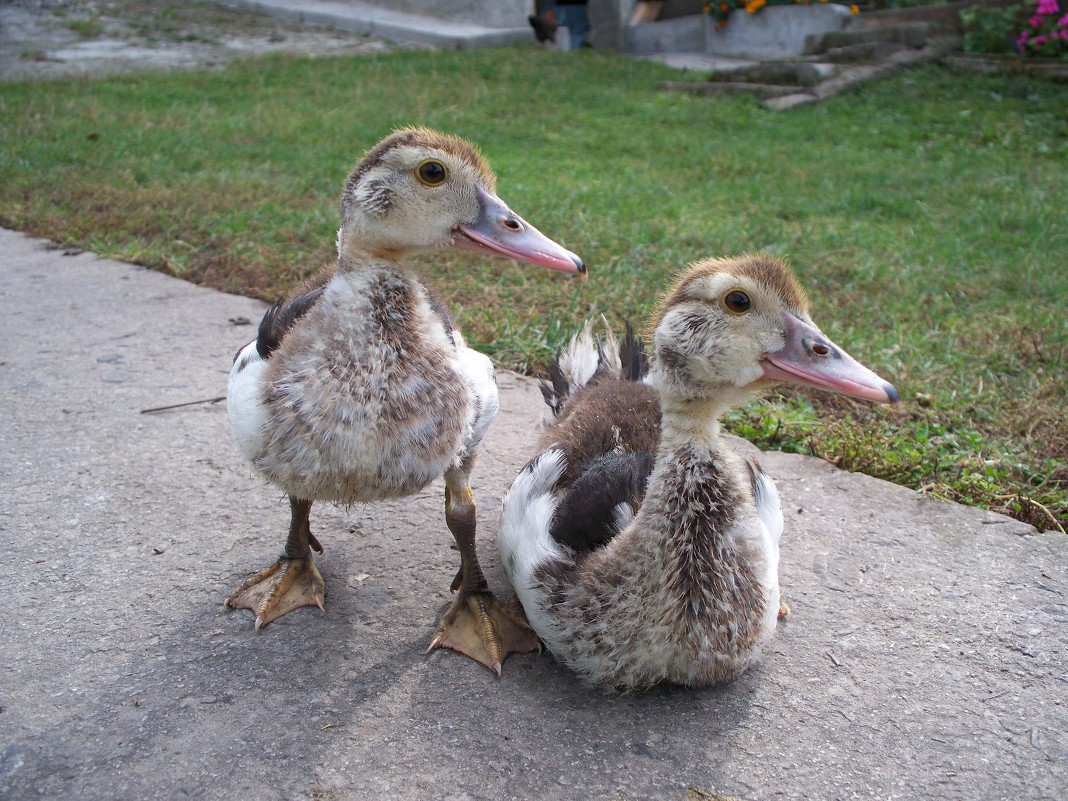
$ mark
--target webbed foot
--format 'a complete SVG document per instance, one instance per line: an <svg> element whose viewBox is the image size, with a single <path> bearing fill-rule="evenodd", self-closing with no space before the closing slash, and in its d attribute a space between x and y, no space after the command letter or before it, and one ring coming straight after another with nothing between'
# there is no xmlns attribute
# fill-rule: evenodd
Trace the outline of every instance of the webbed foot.
<svg viewBox="0 0 1068 801"><path fill-rule="evenodd" d="M253 575L232 593L225 601L226 606L236 609L244 608L254 611L256 615L255 627L257 631L272 621L298 608L305 606L315 606L324 611L325 584L310 554L305 558L291 558L281 557L276 563Z"/></svg>
<svg viewBox="0 0 1068 801"><path fill-rule="evenodd" d="M502 672L502 663L510 654L541 651L541 641L532 629L499 604L490 592L466 592L461 587L453 604L442 618L427 653L437 648L448 648L470 657L495 672L499 678Z"/></svg>

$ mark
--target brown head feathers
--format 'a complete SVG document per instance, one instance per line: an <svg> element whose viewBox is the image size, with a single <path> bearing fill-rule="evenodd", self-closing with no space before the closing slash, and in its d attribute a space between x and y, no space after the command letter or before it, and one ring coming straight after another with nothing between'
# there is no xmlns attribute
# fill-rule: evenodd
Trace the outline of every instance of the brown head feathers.
<svg viewBox="0 0 1068 801"><path fill-rule="evenodd" d="M770 289L781 299L785 307L808 317L808 298L786 262L766 254L744 254L736 257L708 258L693 263L676 276L675 283L660 297L650 321L648 333L650 338L668 308L686 298L691 284L697 280L719 274L726 274L749 279Z"/></svg>
<svg viewBox="0 0 1068 801"><path fill-rule="evenodd" d="M389 152L397 148L404 147L441 151L455 156L469 163L483 176L486 186L491 192L495 191L495 177L488 164L475 145L458 137L421 127L409 126L397 130L383 139L364 155L348 177L344 189L345 194L349 193L367 171L382 160Z"/></svg>

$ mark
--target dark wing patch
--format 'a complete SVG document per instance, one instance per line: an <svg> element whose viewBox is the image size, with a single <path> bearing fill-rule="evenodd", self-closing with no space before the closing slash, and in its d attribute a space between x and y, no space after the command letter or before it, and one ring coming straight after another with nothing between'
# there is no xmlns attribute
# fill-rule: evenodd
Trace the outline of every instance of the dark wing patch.
<svg viewBox="0 0 1068 801"><path fill-rule="evenodd" d="M554 540L571 548L579 553L586 553L604 546L618 533L613 524L613 513L617 506L626 502L635 512L644 498L654 462L654 453L644 451L608 454L588 465L570 488L557 510L549 531Z"/></svg>
<svg viewBox="0 0 1068 801"><path fill-rule="evenodd" d="M321 285L304 294L287 301L281 299L275 302L265 314L259 326L256 343L259 355L265 360L280 345L285 335L295 322L305 315L322 296L325 286Z"/></svg>

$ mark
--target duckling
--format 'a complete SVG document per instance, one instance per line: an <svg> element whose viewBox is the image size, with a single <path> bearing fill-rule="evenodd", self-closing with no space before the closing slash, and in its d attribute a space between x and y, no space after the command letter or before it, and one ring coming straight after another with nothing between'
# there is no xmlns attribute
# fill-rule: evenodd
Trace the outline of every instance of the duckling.
<svg viewBox="0 0 1068 801"><path fill-rule="evenodd" d="M647 376L637 343L628 335L621 355L611 331L598 345L587 326L561 357L545 394L559 414L542 436L538 453L516 478L505 498L498 541L501 561L531 625L552 654L588 682L623 691L640 690L662 682L698 687L726 683L754 663L787 608L781 604L777 573L783 518L774 482L756 463L741 456L719 431L721 414L775 381L811 386L878 403L893 403L900 397L894 387L849 356L812 323L804 293L785 263L761 254L699 261L685 271L661 301L651 323L652 343Z"/></svg>
<svg viewBox="0 0 1068 801"><path fill-rule="evenodd" d="M408 127L385 138L364 155L346 181L341 199L337 264L312 277L266 312L255 339L237 353L228 382L227 410L239 447L256 471L289 496L291 520L283 555L273 564L252 576L226 599L226 606L254 610L256 630L302 605L324 608L325 586L311 554L323 550L310 528L310 510L316 500L345 505L409 496L444 475L446 523L460 551L461 567L451 587L458 595L438 625L429 650L443 646L465 653L499 674L507 654L539 647L536 638L495 601L480 567L475 548L476 511L469 481L478 445L497 413L498 397L493 367L488 357L469 348L437 297L404 262L413 254L451 247L518 259L566 273L585 274L584 262L519 217L495 194L495 178L476 148L463 140L426 129Z"/></svg>

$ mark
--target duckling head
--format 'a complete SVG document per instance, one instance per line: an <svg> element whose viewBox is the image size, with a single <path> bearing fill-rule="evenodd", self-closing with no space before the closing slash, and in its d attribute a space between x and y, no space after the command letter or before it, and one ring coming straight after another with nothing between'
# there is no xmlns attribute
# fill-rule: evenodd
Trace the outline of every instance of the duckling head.
<svg viewBox="0 0 1068 801"><path fill-rule="evenodd" d="M587 271L580 257L548 238L514 212L495 194L495 177L476 147L461 139L422 128L404 128L387 137L365 154L346 182L341 200L341 228L338 234L339 257L368 255L395 259L440 248L454 247L518 259L565 272L583 274Z"/></svg>
<svg viewBox="0 0 1068 801"><path fill-rule="evenodd" d="M841 349L810 320L806 295L785 263L765 255L748 255L736 258L703 260L690 266L664 296L653 319L653 362L650 377L665 397L683 401L715 399L724 406L738 404L772 381L812 386L879 403L894 403L901 397L894 387Z"/></svg>

